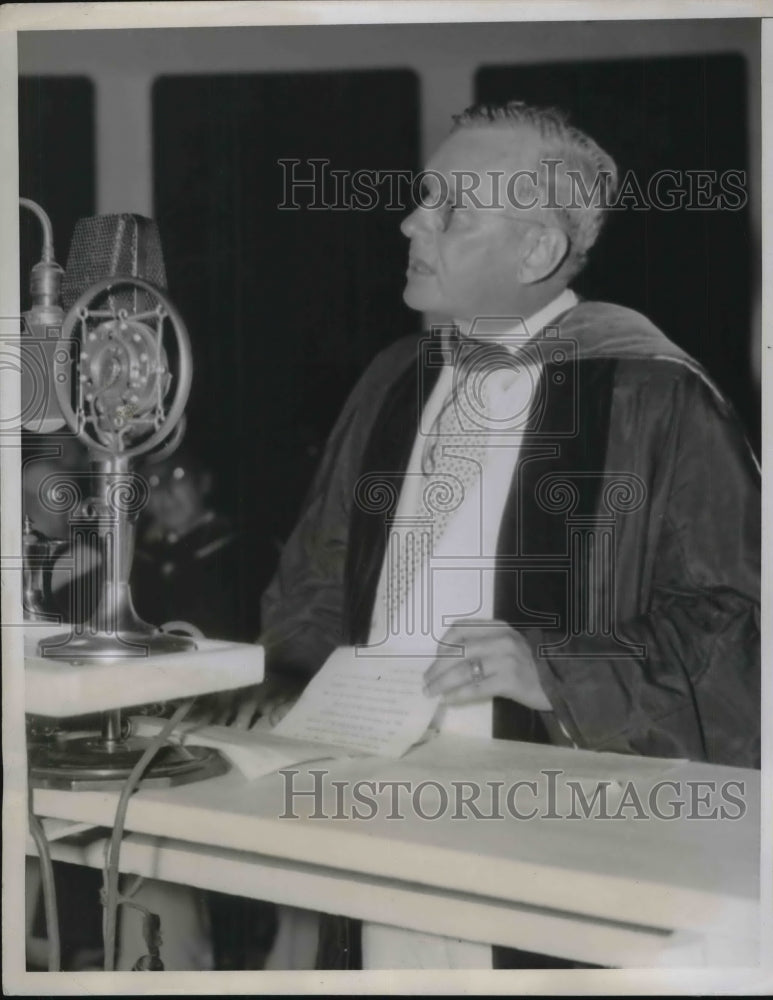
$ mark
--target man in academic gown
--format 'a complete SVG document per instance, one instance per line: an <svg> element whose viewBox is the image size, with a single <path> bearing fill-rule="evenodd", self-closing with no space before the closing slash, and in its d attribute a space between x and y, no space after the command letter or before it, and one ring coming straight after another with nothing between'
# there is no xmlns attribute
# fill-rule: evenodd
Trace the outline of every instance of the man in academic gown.
<svg viewBox="0 0 773 1000"><path fill-rule="evenodd" d="M497 560L489 602L472 621L464 617L442 638L465 645L464 659L439 658L426 673L427 688L451 709L485 703L492 708L489 735L635 754L680 757L746 767L759 766L759 484L756 463L732 409L700 367L642 315L614 304L579 301L568 286L597 237L604 214L599 198L577 199L577 177L588 194L600 177L613 190L616 166L598 146L556 114L515 104L467 111L429 163L424 200L402 225L411 245L405 299L411 307L446 318L453 330L397 341L374 359L343 408L261 611L269 675L254 698L244 698L239 718L245 724L299 690L336 646L372 642L389 590L384 556L396 509L404 511L408 487L422 471L422 452L438 426L438 412L459 398L458 374L477 349L491 369L510 373L493 393L506 400L503 384L531 379L509 442L507 486L497 508L481 509ZM325 923L326 964L356 968L358 943L352 922ZM502 455L489 428L480 482L502 480ZM366 494L373 483L384 485L389 504L369 503ZM502 951L494 948L494 966L503 964ZM465 427L452 440L464 444Z"/></svg>

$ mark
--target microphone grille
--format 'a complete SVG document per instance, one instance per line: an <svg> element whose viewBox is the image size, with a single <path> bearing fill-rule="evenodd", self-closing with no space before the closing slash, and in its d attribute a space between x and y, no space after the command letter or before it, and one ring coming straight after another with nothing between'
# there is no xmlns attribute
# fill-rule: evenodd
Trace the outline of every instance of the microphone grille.
<svg viewBox="0 0 773 1000"><path fill-rule="evenodd" d="M154 221L139 215L124 213L78 219L74 230L62 285L62 302L66 312L91 285L108 277L133 277L142 278L166 290L166 274L158 229ZM121 288L116 291L106 291L102 298L94 303L95 308L109 303L114 308L124 308L133 312L142 311L151 305L151 298L138 289Z"/></svg>

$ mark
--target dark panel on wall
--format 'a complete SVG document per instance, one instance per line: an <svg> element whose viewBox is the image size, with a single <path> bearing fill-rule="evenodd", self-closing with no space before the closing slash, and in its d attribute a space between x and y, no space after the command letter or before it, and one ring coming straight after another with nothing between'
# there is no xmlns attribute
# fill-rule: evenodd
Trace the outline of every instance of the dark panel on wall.
<svg viewBox="0 0 773 1000"><path fill-rule="evenodd" d="M19 80L19 195L35 200L47 211L53 224L57 259L64 267L73 228L78 218L95 214L95 167L94 88L91 80L83 77L60 77L22 76ZM38 222L28 211L21 213L21 294L22 310L29 306L28 277L31 266L40 259L40 239Z"/></svg>
<svg viewBox="0 0 773 1000"><path fill-rule="evenodd" d="M730 186L727 171L747 172L747 87L745 59L739 55L709 56L560 63L480 68L475 81L478 101L521 99L537 105L556 105L569 113L571 122L591 134L617 161L622 181L630 171L648 203L653 200L652 179L660 170L676 171L676 178L661 180L663 196L680 188L693 192L672 210L630 207L613 212L585 272L573 284L585 296L619 302L643 311L673 339L702 362L735 403L755 443L759 441L759 410L750 376L752 257L749 210L735 188L726 207L700 208L696 184L716 195ZM687 171L714 171L718 183L688 177ZM642 204L636 188L627 205ZM735 211L729 205L744 204Z"/></svg>
<svg viewBox="0 0 773 1000"><path fill-rule="evenodd" d="M389 342L418 327L418 317L401 304L408 243L398 230L402 212L379 205L371 210L314 210L307 207L314 199L332 202L334 185L296 191L300 211L279 208L286 201L283 183L290 169L277 161L297 159L296 177L310 178L309 159L328 160L327 170L415 170L419 167L418 84L414 73L398 70L159 78L153 92L155 214L161 230L171 294L191 327L195 370L187 439L213 466L225 502L237 519L254 575L265 584L276 561L277 546L292 527L324 440L351 386L375 353Z"/></svg>

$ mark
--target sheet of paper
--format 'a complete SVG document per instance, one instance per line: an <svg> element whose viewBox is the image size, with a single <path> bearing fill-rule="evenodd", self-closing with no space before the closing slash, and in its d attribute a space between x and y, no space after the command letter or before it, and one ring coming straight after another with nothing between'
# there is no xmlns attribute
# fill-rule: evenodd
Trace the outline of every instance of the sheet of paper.
<svg viewBox="0 0 773 1000"><path fill-rule="evenodd" d="M400 757L424 735L437 707L438 699L427 697L423 692L423 675L435 657L414 657L395 654L376 657L358 655L354 647L341 647L334 651L306 688L295 706L272 731L286 737L316 741L383 757Z"/></svg>

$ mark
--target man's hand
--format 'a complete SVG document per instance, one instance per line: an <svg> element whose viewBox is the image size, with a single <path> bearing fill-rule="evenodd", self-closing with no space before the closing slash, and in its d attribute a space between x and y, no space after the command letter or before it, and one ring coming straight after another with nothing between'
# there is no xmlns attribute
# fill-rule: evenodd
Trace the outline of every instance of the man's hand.
<svg viewBox="0 0 773 1000"><path fill-rule="evenodd" d="M249 690L246 696L240 699L234 718L230 724L239 729L248 729L254 726L272 727L280 721L292 707L299 696L297 689L275 684L269 680Z"/></svg>
<svg viewBox="0 0 773 1000"><path fill-rule="evenodd" d="M259 724L263 726L272 726L279 722L292 706L299 695L301 688L296 684L289 684L268 676L261 684L206 696L198 699L192 713L198 721L208 724L230 726L245 730Z"/></svg>
<svg viewBox="0 0 773 1000"><path fill-rule="evenodd" d="M504 622L484 619L467 619L452 626L443 637L444 642L463 646L465 656L442 656L437 658L425 673L425 691L430 696L442 696L446 704L455 705L497 697L506 697L539 711L551 711L552 707L542 687L531 651L523 636Z"/></svg>

